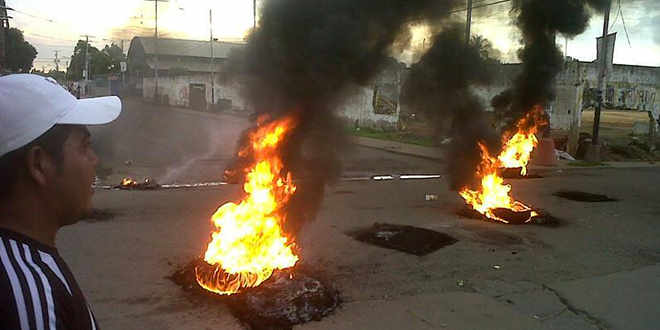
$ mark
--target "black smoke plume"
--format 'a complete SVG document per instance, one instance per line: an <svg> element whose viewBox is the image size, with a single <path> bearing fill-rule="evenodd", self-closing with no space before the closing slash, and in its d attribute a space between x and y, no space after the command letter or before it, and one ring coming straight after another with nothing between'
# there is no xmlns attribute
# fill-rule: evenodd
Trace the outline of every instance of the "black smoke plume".
<svg viewBox="0 0 660 330"><path fill-rule="evenodd" d="M433 123L436 128L441 127L444 121L452 121L451 133L452 140L448 154L448 170L450 174L450 185L454 190L470 184L475 177L476 170L481 158L477 143L481 142L492 148L497 148L497 139L492 128L488 123L484 115L484 105L469 87L489 84L493 78L493 74L498 62L487 55L487 43L482 38L474 38L466 45L464 28L462 24L443 26L433 38L431 47L412 68L402 91L403 102L417 111L425 114Z"/></svg>
<svg viewBox="0 0 660 330"><path fill-rule="evenodd" d="M505 108L513 123L537 105L545 108L555 97L555 78L563 68L564 61L561 52L555 42L555 38L558 33L571 37L583 33L587 26L591 15L590 7L598 11L604 10L610 0L514 0L513 7L514 22L522 32L522 39L524 46L519 52L519 57L522 62L522 73L515 79L513 87L494 98L491 102L495 108Z"/></svg>
<svg viewBox="0 0 660 330"><path fill-rule="evenodd" d="M410 38L407 24L423 21L436 22L448 16L451 9L464 3L460 0L391 0L369 1L343 0L271 0L263 3L258 27L249 38L246 48L230 58L229 68L234 68L244 80L245 89L244 96L252 105L258 114L267 114L274 119L284 116L295 116L299 123L284 147L283 158L286 168L299 180L297 192L289 203L287 217L290 231L296 232L303 220L312 219L320 205L326 184L336 179L340 172L339 153L347 143L342 124L334 115L333 111L350 86L367 84L383 67L392 53L405 48Z"/></svg>

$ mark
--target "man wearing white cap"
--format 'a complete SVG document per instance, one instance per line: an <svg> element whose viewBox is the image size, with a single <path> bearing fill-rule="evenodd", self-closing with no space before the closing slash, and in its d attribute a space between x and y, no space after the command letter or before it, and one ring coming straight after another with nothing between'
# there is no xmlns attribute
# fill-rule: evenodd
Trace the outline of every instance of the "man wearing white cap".
<svg viewBox="0 0 660 330"><path fill-rule="evenodd" d="M117 118L121 110L121 101L116 97L103 97L78 100L52 79L30 74L18 74L0 77L0 329L98 329L92 312L67 265L60 256L55 246L55 236L60 227L74 223L91 209L92 185L98 160L90 144L90 135L85 125L106 124Z"/></svg>

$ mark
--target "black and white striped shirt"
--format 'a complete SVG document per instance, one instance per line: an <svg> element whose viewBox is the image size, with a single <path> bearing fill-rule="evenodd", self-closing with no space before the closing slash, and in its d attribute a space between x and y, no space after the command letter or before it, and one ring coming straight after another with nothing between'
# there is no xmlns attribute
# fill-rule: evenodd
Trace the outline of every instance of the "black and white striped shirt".
<svg viewBox="0 0 660 330"><path fill-rule="evenodd" d="M26 330L31 329L42 330L94 330L98 329L94 316L70 270L55 248L47 246L20 234L0 228L0 329L7 330Z"/></svg>

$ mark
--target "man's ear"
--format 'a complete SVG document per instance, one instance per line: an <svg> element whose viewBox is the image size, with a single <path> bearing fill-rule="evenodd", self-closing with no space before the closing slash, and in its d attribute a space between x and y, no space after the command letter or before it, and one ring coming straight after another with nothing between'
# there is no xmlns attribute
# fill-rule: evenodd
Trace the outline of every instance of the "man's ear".
<svg viewBox="0 0 660 330"><path fill-rule="evenodd" d="M35 181L38 185L43 186L48 185L56 169L54 160L41 146L34 146L28 150L25 158L28 177Z"/></svg>

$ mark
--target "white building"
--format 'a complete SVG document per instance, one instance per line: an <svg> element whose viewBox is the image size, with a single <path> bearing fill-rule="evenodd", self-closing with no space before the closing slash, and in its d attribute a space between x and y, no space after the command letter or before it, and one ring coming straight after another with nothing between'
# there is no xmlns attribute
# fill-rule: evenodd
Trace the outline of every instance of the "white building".
<svg viewBox="0 0 660 330"><path fill-rule="evenodd" d="M155 100L156 89L155 70L157 60L158 72L158 102L176 106L189 107L204 111L214 109L228 108L237 109L246 109L246 104L239 94L240 82L235 79L227 79L227 70L226 63L230 53L243 47L245 44L213 41L213 51L210 42L205 41L161 38L157 39L150 37L135 37L131 42L128 54L129 87L146 99Z"/></svg>

